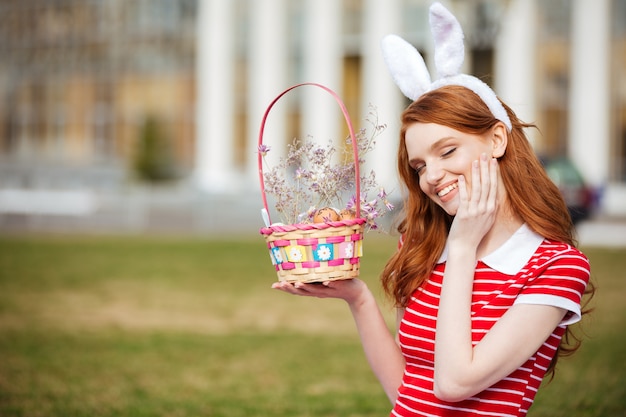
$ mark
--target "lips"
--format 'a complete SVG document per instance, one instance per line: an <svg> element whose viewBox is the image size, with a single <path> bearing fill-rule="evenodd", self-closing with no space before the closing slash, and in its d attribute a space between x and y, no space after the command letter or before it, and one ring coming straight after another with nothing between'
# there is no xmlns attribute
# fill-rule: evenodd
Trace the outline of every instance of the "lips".
<svg viewBox="0 0 626 417"><path fill-rule="evenodd" d="M453 190L457 188L458 188L458 183L456 182L453 183L448 185L441 189L437 191L437 195L440 197L443 197L449 193Z"/></svg>

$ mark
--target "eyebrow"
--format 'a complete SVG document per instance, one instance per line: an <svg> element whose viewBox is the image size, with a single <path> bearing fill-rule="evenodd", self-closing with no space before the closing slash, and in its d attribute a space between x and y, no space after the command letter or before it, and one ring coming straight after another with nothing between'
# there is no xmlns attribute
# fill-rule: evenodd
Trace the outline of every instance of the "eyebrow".
<svg viewBox="0 0 626 417"><path fill-rule="evenodd" d="M448 136L441 138L436 141L429 147L429 151L432 151L438 148L443 146L448 141L456 139L455 137L451 136ZM409 160L409 165L413 166L416 162L421 162L422 160L418 158L414 158L414 159Z"/></svg>

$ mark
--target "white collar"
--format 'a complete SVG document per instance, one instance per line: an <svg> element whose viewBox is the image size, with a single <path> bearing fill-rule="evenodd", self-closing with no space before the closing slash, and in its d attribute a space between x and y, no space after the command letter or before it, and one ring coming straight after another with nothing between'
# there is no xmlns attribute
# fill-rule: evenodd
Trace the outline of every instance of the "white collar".
<svg viewBox="0 0 626 417"><path fill-rule="evenodd" d="M544 238L533 231L524 223L506 242L494 251L481 259L481 261L493 269L504 274L510 275L514 275L521 270L535 252L544 239ZM437 263L442 263L447 260L448 252L448 244L446 241L446 245Z"/></svg>

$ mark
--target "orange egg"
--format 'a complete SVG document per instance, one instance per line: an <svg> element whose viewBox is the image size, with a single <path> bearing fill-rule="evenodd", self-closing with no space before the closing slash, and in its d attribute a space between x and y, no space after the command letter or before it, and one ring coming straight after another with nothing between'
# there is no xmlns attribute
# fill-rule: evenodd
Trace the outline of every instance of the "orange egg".
<svg viewBox="0 0 626 417"><path fill-rule="evenodd" d="M356 214L355 210L351 209L343 209L339 214L339 215L342 220L349 220L354 219L356 218Z"/></svg>
<svg viewBox="0 0 626 417"><path fill-rule="evenodd" d="M313 217L313 223L324 223L336 221L340 219L339 215L336 210L330 207L325 207L316 211L315 215Z"/></svg>

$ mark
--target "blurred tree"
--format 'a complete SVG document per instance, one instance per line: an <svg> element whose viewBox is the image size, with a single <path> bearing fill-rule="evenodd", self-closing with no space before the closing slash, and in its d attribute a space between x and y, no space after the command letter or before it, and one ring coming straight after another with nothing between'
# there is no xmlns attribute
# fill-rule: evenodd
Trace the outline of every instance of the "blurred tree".
<svg viewBox="0 0 626 417"><path fill-rule="evenodd" d="M140 180L153 183L169 181L176 178L176 164L172 153L171 144L157 118L153 116L148 116L145 119L141 129L133 162L134 172Z"/></svg>

